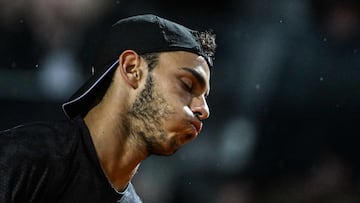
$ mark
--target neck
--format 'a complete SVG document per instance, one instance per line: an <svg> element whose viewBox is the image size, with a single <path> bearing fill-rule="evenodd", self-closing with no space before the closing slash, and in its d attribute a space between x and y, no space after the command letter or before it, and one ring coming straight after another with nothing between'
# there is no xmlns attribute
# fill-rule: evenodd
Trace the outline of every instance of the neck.
<svg viewBox="0 0 360 203"><path fill-rule="evenodd" d="M134 175L141 161L142 161L148 156L145 148L136 140L135 136L130 135L130 131L126 121L126 115L118 112L114 113L114 109L107 108L115 105L108 105L101 103L92 109L91 109L84 119L85 122L89 129L101 166L111 185L118 191L123 191L127 186L129 182Z"/></svg>

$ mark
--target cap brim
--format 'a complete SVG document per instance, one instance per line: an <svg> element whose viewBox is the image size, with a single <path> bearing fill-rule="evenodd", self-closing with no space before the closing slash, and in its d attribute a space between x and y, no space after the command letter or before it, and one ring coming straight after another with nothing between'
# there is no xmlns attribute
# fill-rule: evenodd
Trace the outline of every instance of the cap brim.
<svg viewBox="0 0 360 203"><path fill-rule="evenodd" d="M97 75L95 74L90 77L77 91L76 93L72 95L70 99L65 103L62 106L62 108L67 117L72 118L85 112L89 110L90 107L93 103L95 97L99 94L96 90L100 89L101 86L102 88L102 84L106 80L112 71L113 70L114 70L118 63L118 60L117 60L111 64L106 70L106 71L101 74Z"/></svg>

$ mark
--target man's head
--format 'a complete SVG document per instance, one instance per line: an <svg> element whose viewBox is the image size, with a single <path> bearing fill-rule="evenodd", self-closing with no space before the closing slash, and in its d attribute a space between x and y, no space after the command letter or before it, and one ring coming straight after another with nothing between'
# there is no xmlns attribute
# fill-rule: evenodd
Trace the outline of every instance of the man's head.
<svg viewBox="0 0 360 203"><path fill-rule="evenodd" d="M209 110L206 101L206 97L210 89L210 69L213 65L213 58L215 50L215 36L210 32L198 32L154 15L141 15L120 20L114 25L95 63L95 72L90 79L62 108L69 117L74 117L78 115L84 115L106 95L111 90L121 88L127 98L124 105L127 110L123 119L132 135L142 138L149 152L153 154L171 154L183 144L196 137L201 129L202 121L209 116Z"/></svg>
<svg viewBox="0 0 360 203"><path fill-rule="evenodd" d="M63 110L68 117L72 118L78 115L84 116L94 103L94 98L98 98L104 92L100 90L104 90L108 85L112 74L115 68L118 64L118 58L121 53L128 49L135 50L140 56L167 51L187 51L204 57L210 67L212 67L216 45L215 42L215 35L209 31L201 32L193 30L166 19L150 14L134 16L122 19L113 25L108 34L100 44L98 55L95 60L92 71L92 75L78 91L67 102L63 104Z"/></svg>

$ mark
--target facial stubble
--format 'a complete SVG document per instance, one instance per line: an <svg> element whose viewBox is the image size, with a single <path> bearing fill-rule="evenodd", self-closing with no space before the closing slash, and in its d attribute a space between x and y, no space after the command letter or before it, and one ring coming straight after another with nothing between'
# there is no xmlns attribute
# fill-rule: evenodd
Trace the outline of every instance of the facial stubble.
<svg viewBox="0 0 360 203"><path fill-rule="evenodd" d="M142 143L146 145L146 149L149 155L152 154L163 154L162 150L163 146L162 145L167 142L168 137L163 128L164 121L171 118L174 113L173 109L169 105L163 95L159 90L154 83L153 75L150 73L147 78L145 86L143 90L139 94L131 107L128 112L129 124L130 135L141 141ZM170 146L172 147L177 144L175 140L170 140Z"/></svg>

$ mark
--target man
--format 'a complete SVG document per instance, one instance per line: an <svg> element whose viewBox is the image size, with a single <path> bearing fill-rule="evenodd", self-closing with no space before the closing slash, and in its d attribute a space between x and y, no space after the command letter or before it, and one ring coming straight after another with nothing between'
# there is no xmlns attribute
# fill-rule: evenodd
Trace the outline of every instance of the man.
<svg viewBox="0 0 360 203"><path fill-rule="evenodd" d="M60 122L42 122L23 125L0 133L0 202L141 202L132 185L131 180L141 162L151 154L162 155L171 155L183 145L196 137L202 128L202 121L210 116L206 98L210 90L209 79L215 48L215 35L210 32L199 32L154 15L140 15L123 19L114 24L102 45L94 66L92 76L63 106L64 113L71 119Z"/></svg>

